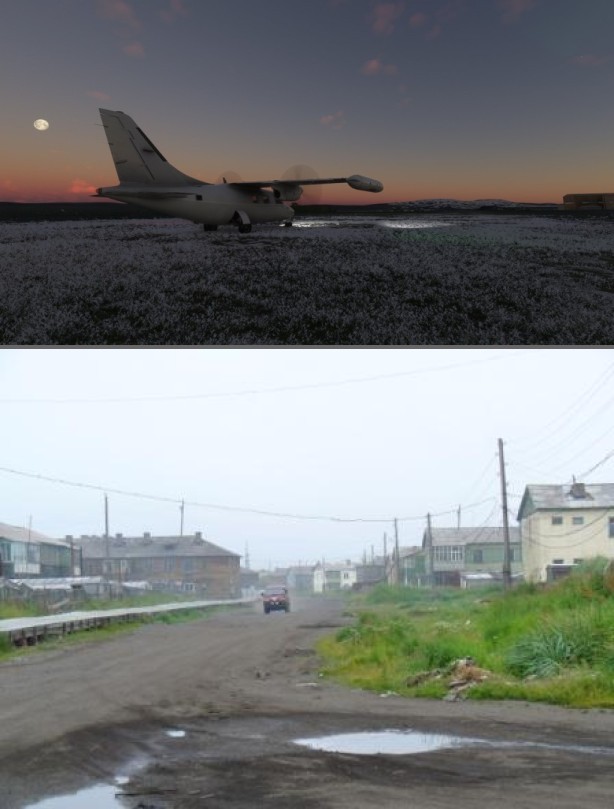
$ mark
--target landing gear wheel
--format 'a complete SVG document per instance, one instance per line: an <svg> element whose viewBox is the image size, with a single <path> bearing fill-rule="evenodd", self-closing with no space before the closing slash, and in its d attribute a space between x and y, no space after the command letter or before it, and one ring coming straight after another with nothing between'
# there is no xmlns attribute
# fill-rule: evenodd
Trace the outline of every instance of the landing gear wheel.
<svg viewBox="0 0 614 809"><path fill-rule="evenodd" d="M205 232L212 232L217 230L218 226L214 224L205 224L204 223L203 228Z"/></svg>
<svg viewBox="0 0 614 809"><path fill-rule="evenodd" d="M251 221L250 221L249 217L245 211L237 210L234 215L232 219L233 223L237 224L239 233L250 233L252 229Z"/></svg>
<svg viewBox="0 0 614 809"><path fill-rule="evenodd" d="M283 226L286 227L291 227L293 226L293 222L291 221L286 221Z"/></svg>

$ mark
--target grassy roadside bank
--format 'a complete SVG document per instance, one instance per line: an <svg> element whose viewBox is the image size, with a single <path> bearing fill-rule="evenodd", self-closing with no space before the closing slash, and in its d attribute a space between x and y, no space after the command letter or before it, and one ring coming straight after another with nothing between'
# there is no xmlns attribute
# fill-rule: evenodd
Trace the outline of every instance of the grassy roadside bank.
<svg viewBox="0 0 614 809"><path fill-rule="evenodd" d="M566 579L548 587L522 585L505 595L497 590L415 589L381 586L351 602L350 611L357 617L354 624L321 641L317 649L324 661L323 674L353 687L410 696L455 699L511 699L542 702L574 707L614 707L614 577L605 560L594 560Z"/></svg>

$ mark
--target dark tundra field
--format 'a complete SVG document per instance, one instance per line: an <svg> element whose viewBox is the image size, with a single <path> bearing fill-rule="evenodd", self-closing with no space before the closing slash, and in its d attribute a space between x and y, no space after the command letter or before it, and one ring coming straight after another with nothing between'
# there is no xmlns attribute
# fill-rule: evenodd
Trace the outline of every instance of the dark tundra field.
<svg viewBox="0 0 614 809"><path fill-rule="evenodd" d="M206 234L196 225L172 219L0 222L0 334L3 345L455 345L542 344L595 345L614 343L614 218L470 212L384 216L341 216L299 219L293 228L256 227L250 235L239 235L233 227Z"/></svg>

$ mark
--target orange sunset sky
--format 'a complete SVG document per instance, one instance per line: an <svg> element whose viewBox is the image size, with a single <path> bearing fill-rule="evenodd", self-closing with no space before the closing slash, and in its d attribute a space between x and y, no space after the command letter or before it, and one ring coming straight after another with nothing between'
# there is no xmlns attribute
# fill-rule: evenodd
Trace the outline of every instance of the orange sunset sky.
<svg viewBox="0 0 614 809"><path fill-rule="evenodd" d="M322 177L358 173L381 179L386 190L375 198L338 185L323 189L322 202L366 203L444 197L463 199L499 198L530 202L560 202L565 192L612 191L614 108L610 101L614 74L614 1L608 0L327 0L129 0L4 0L0 43L3 56L1 201L86 201L95 188L117 182L97 108L120 109L132 116L171 163L191 175L210 182L232 171L245 180L275 179L295 164L308 164ZM39 132L31 125L38 117L50 121L49 130Z"/></svg>

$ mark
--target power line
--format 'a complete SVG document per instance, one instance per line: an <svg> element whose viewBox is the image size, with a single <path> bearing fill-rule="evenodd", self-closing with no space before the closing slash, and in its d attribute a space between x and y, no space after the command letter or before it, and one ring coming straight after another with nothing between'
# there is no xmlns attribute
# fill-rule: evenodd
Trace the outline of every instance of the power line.
<svg viewBox="0 0 614 809"><path fill-rule="evenodd" d="M574 402L555 418L549 420L549 426L551 427L561 420L561 424L545 432L541 430L510 440L507 443L515 445L530 442L532 449L546 443L552 438L560 434L561 429L571 421L576 412L584 403L585 399L590 400L597 391L599 390L607 383L614 373L614 363L612 363L606 369L589 388L582 393Z"/></svg>
<svg viewBox="0 0 614 809"><path fill-rule="evenodd" d="M580 480L585 478L602 465L609 459L614 456L614 450L610 452L601 460L587 471L580 476Z"/></svg>
<svg viewBox="0 0 614 809"><path fill-rule="evenodd" d="M0 404L103 404L183 401L260 395L345 386L419 375L457 369L469 366L507 359L519 355L521 351L508 351L503 354L462 362L386 374L381 374L364 377L349 378L335 381L239 390L176 395L97 398L1 398Z"/></svg>
<svg viewBox="0 0 614 809"><path fill-rule="evenodd" d="M159 502L230 512L252 514L287 519L337 522L344 523L394 523L395 519L399 522L415 521L426 519L424 514L400 517L373 518L355 517L343 517L327 515L308 515L264 510L238 506L231 506L187 500L183 498L170 497L120 489L112 487L74 481L4 467L0 467L1 472L63 485ZM438 512L432 516L441 516L456 513L458 506ZM464 508L468 509L488 502L494 498L487 498L482 501L465 505Z"/></svg>

